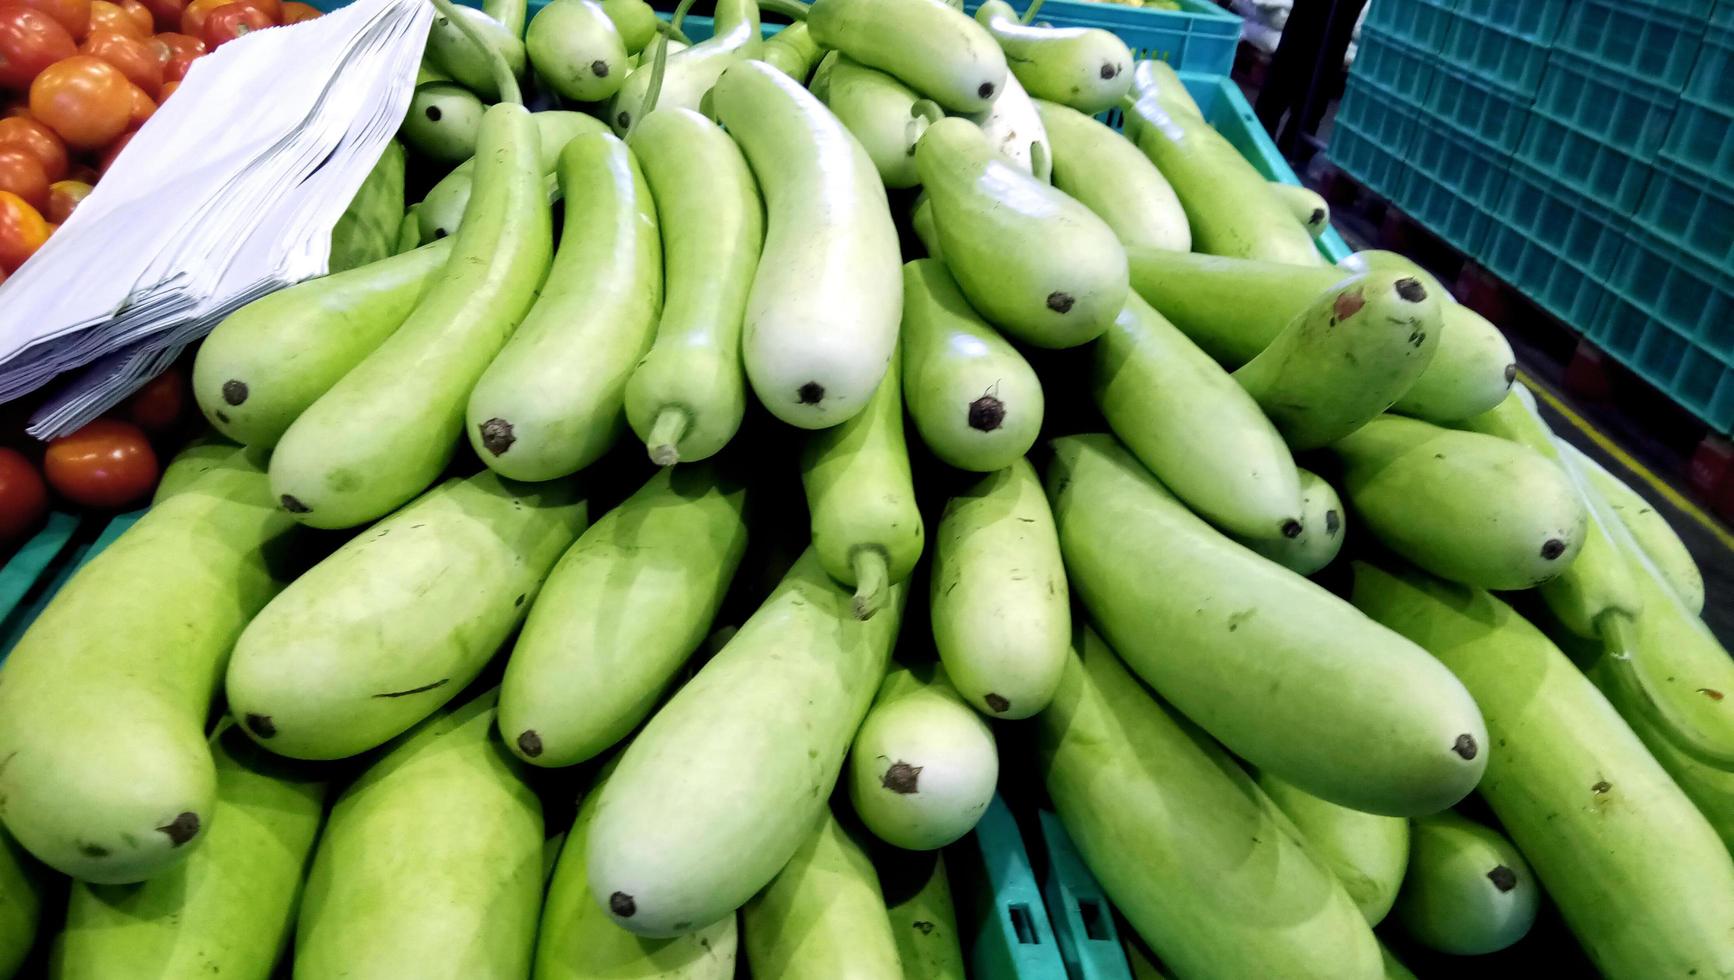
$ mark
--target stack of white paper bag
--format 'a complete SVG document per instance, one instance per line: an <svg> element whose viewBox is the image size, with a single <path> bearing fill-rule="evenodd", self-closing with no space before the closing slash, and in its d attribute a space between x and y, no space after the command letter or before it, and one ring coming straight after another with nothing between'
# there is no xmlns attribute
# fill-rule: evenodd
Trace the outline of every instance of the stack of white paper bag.
<svg viewBox="0 0 1734 980"><path fill-rule="evenodd" d="M195 62L176 93L137 134L99 184L44 247L0 287L0 401L12 400L78 368L31 418L30 434L47 439L74 430L118 403L173 361L184 345L206 334L225 314L266 293L327 272L332 229L383 152L407 110L433 11L429 0L359 0L320 19L247 34Z"/></svg>

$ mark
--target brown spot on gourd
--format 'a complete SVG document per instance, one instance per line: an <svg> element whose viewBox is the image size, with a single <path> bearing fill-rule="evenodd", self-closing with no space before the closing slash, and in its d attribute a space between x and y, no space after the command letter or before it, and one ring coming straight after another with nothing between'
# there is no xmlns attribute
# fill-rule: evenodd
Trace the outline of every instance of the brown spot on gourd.
<svg viewBox="0 0 1734 980"><path fill-rule="evenodd" d="M630 112L622 111L617 116L617 126L622 129L626 129L630 127L631 117Z"/></svg>
<svg viewBox="0 0 1734 980"><path fill-rule="evenodd" d="M825 393L824 387L815 381L810 381L797 388L797 401L803 405L817 405L823 400Z"/></svg>
<svg viewBox="0 0 1734 980"><path fill-rule="evenodd" d="M543 743L538 733L533 730L526 730L517 737L517 744L522 754L527 757L532 758L540 756L543 751Z"/></svg>
<svg viewBox="0 0 1734 980"><path fill-rule="evenodd" d="M1341 527L1341 519L1337 509L1330 509L1326 511L1325 520L1327 535L1334 535L1338 533Z"/></svg>
<svg viewBox="0 0 1734 980"><path fill-rule="evenodd" d="M591 68L593 75L598 78L604 78L608 77L610 71L609 66L605 60L598 59L592 63Z"/></svg>
<svg viewBox="0 0 1734 980"><path fill-rule="evenodd" d="M897 761L890 766L882 776L881 783L883 787L895 793L905 795L918 793L919 776L924 767L911 765L902 761Z"/></svg>
<svg viewBox="0 0 1734 980"><path fill-rule="evenodd" d="M1062 291L1054 291L1047 296L1046 304L1049 309L1063 315L1071 310L1075 303L1074 297Z"/></svg>
<svg viewBox="0 0 1734 980"><path fill-rule="evenodd" d="M437 123L441 120L442 116L441 111L437 105L428 105L425 110L425 114L429 121Z"/></svg>
<svg viewBox="0 0 1734 980"><path fill-rule="evenodd" d="M249 394L249 386L243 381L232 379L222 384L221 393L224 401L231 406L238 406L245 402Z"/></svg>
<svg viewBox="0 0 1734 980"><path fill-rule="evenodd" d="M527 593L520 593L515 599L514 604L514 608L521 607L527 598Z"/></svg>
<svg viewBox="0 0 1734 980"><path fill-rule="evenodd" d="M1476 741L1472 735L1465 733L1458 736L1452 746L1452 751L1465 760L1472 760L1478 755L1478 747Z"/></svg>
<svg viewBox="0 0 1734 980"><path fill-rule="evenodd" d="M1557 559L1566 551L1566 543L1562 540L1554 538L1546 541L1541 548L1540 555L1546 560L1552 561Z"/></svg>
<svg viewBox="0 0 1734 980"><path fill-rule="evenodd" d="M1321 225L1327 216L1323 208L1317 208L1310 214L1308 225Z"/></svg>
<svg viewBox="0 0 1734 980"><path fill-rule="evenodd" d="M1706 688L1698 688L1697 693L1703 694L1714 701L1721 701L1725 697L1724 693L1718 690Z"/></svg>
<svg viewBox="0 0 1734 980"><path fill-rule="evenodd" d="M261 738L272 738L278 733L271 716L257 713L248 713L245 717L245 722L249 730Z"/></svg>
<svg viewBox="0 0 1734 980"><path fill-rule="evenodd" d="M501 456L516 442L512 424L504 419L496 417L482 423L477 427L484 448L495 456Z"/></svg>
<svg viewBox="0 0 1734 980"><path fill-rule="evenodd" d="M609 908L616 917L627 918L631 917L637 912L634 897L624 892L616 891L609 896Z"/></svg>
<svg viewBox="0 0 1734 980"><path fill-rule="evenodd" d="M1607 793L1611 788L1611 784L1604 779L1593 784L1591 788L1593 792L1599 795Z"/></svg>
<svg viewBox="0 0 1734 980"><path fill-rule="evenodd" d="M200 820L197 814L190 811L179 813L170 823L156 828L170 839L172 846L178 847L183 845L197 835L200 829Z"/></svg>
<svg viewBox="0 0 1734 980"><path fill-rule="evenodd" d="M995 85L991 82L984 82L977 88L978 96L983 99L991 99L996 89Z"/></svg>
<svg viewBox="0 0 1734 980"><path fill-rule="evenodd" d="M925 936L931 934L935 927L934 923L926 920L917 920L912 923L912 928L919 932Z"/></svg>
<svg viewBox="0 0 1734 980"><path fill-rule="evenodd" d="M83 843L79 844L79 852L88 857L100 859L109 856L111 852L106 848L96 844Z"/></svg>
<svg viewBox="0 0 1734 980"><path fill-rule="evenodd" d="M1289 519L1284 522L1280 529L1283 536L1289 539L1293 539L1299 536L1303 530L1303 526L1300 521L1293 519Z"/></svg>
<svg viewBox="0 0 1734 980"><path fill-rule="evenodd" d="M1113 65L1109 63L1104 63L1099 70L1100 77L1105 80L1116 78L1120 71Z"/></svg>
<svg viewBox="0 0 1734 980"><path fill-rule="evenodd" d="M1508 385L1514 382L1517 372L1517 366L1514 362L1506 366L1504 373L1504 377L1505 381Z"/></svg>
<svg viewBox="0 0 1734 980"><path fill-rule="evenodd" d="M218 410L214 412L215 419L221 423L226 424L230 422L230 418L225 412Z"/></svg>
<svg viewBox="0 0 1734 980"><path fill-rule="evenodd" d="M1413 278L1404 278L1397 281L1394 285L1394 289L1399 296L1407 302L1418 303L1426 299L1427 293L1423 285L1417 280Z"/></svg>
<svg viewBox="0 0 1734 980"><path fill-rule="evenodd" d="M984 700L988 707L996 713L1003 713L1010 709L1010 704L1009 700L995 693L989 693L984 696Z"/></svg>
<svg viewBox="0 0 1734 980"><path fill-rule="evenodd" d="M1344 292L1335 299L1333 306L1334 314L1339 321L1347 319L1359 312L1365 305L1366 301L1362 293L1357 289Z"/></svg>
<svg viewBox="0 0 1734 980"><path fill-rule="evenodd" d="M1496 889L1503 893L1511 891L1517 885L1517 878L1513 870L1504 865L1498 865L1487 873L1486 877L1490 880Z"/></svg>
<svg viewBox="0 0 1734 980"><path fill-rule="evenodd" d="M312 509L294 496L289 494L283 494L280 498L280 502L283 509L293 514L303 514L310 513Z"/></svg>
<svg viewBox="0 0 1734 980"><path fill-rule="evenodd" d="M971 428L985 432L994 431L1002 426L1006 413L1003 402L990 394L985 394L969 404L968 415L968 423Z"/></svg>

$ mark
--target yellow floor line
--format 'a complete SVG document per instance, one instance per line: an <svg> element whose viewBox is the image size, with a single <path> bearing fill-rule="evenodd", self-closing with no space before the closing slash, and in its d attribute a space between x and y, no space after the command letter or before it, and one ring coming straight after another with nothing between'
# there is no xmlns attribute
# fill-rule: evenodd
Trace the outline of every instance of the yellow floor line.
<svg viewBox="0 0 1734 980"><path fill-rule="evenodd" d="M1672 506L1689 517L1730 550L1734 552L1734 535L1715 517L1684 496L1666 481L1652 472L1571 408L1555 393L1526 372L1520 370L1518 378L1553 410L1626 469L1653 489Z"/></svg>

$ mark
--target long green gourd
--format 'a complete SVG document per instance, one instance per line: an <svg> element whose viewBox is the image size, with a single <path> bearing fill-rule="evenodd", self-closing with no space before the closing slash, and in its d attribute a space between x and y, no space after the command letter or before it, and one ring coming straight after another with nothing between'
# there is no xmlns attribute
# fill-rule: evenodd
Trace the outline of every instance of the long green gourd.
<svg viewBox="0 0 1734 980"><path fill-rule="evenodd" d="M233 726L227 726L211 742L217 770L217 803L205 843L184 863L139 885L108 886L74 882L64 931L58 939L51 974L54 980L100 980L125 976L170 978L209 975L249 980L268 980L290 942L302 888L325 811L326 775L268 754Z"/></svg>
<svg viewBox="0 0 1734 980"><path fill-rule="evenodd" d="M212 819L218 780L204 730L229 652L249 620L282 588L281 576L294 574L293 520L274 505L265 473L246 454L236 452L154 508L67 581L23 636L0 670L0 818L19 843L49 866L86 881L108 884L140 881L169 870L192 853Z"/></svg>
<svg viewBox="0 0 1734 980"><path fill-rule="evenodd" d="M762 892L745 904L740 918L748 962L755 976L800 980L901 980L905 975L876 873L861 844L837 820L827 807L788 863Z"/></svg>
<svg viewBox="0 0 1734 980"><path fill-rule="evenodd" d="M1552 643L1508 606L1486 593L1414 573L1397 574L1357 563L1353 602L1370 616L1427 648L1467 686L1486 716L1493 743L1486 774L1478 788L1540 879L1543 887L1600 972L1612 978L1734 977L1734 860L1711 827L1607 701Z"/></svg>
<svg viewBox="0 0 1734 980"><path fill-rule="evenodd" d="M1053 518L1038 477L1028 461L1019 459L1006 469L988 474L947 502L936 534L930 597L932 631L937 652L958 692L974 707L990 717L1022 720L1044 710L1057 686L1071 632L1070 595Z"/></svg>
<svg viewBox="0 0 1734 980"><path fill-rule="evenodd" d="M763 200L740 148L716 124L690 109L660 109L639 122L629 141L656 205L664 263L664 302L651 349L636 366L623 393L627 419L655 463L665 466L709 458L727 444L739 429L745 410L745 379L741 362L740 339L748 295L764 238Z"/></svg>
<svg viewBox="0 0 1734 980"><path fill-rule="evenodd" d="M1377 926L1390 911L1397 898L1409 862L1410 846L1410 822L1407 818L1383 816L1346 808L1318 798L1268 773L1257 773L1256 780L1264 794L1293 821L1297 829L1336 875L1370 926Z"/></svg>
<svg viewBox="0 0 1734 980"><path fill-rule="evenodd" d="M453 235L460 226L473 186L475 162L473 157L454 168L428 191L421 203L414 207L421 241L431 242ZM545 177L552 177L565 144L581 133L607 132L606 124L590 115L574 111L546 110L532 114L539 135L538 152L541 171Z"/></svg>
<svg viewBox="0 0 1734 980"><path fill-rule="evenodd" d="M1404 930L1420 944L1440 952L1464 956L1484 955L1504 949L1523 938L1535 921L1541 890L1526 861L1509 839L1495 830L1446 811L1414 819L1410 868L1393 913Z"/></svg>
<svg viewBox="0 0 1734 980"><path fill-rule="evenodd" d="M898 355L894 350L891 366L865 410L844 424L810 435L802 452L802 480L810 515L813 546L828 573L836 580L855 589L854 612L859 619L869 619L887 602L888 588L900 584L911 574L923 551L926 530L916 500L904 431Z"/></svg>
<svg viewBox="0 0 1734 980"><path fill-rule="evenodd" d="M1175 495L1220 528L1245 540L1297 540L1304 531L1299 475L1291 451L1249 393L1158 312L1134 294L1095 346L1091 372L1093 398L1112 430Z"/></svg>
<svg viewBox="0 0 1734 980"><path fill-rule="evenodd" d="M400 327L448 263L453 241L443 240L364 267L295 285L252 302L224 319L204 340L193 365L193 392L204 415L220 433L247 445L272 448L295 420Z"/></svg>
<svg viewBox="0 0 1734 980"><path fill-rule="evenodd" d="M970 302L991 322L1014 337L1035 346L1054 348L1077 346L1101 335L1125 303L1129 291L1125 251L1109 226L1087 207L1030 175L1001 155L975 124L953 117L931 124L916 145L916 165L931 205L944 260Z"/></svg>
<svg viewBox="0 0 1734 980"><path fill-rule="evenodd" d="M779 419L801 428L816 429L840 424L864 410L892 358L901 310L901 251L882 183L865 151L820 101L787 76L763 63L745 62L725 70L712 95L717 116L743 150L765 196L767 219L764 247L747 302L741 346L746 373L760 401Z"/></svg>
<svg viewBox="0 0 1734 980"><path fill-rule="evenodd" d="M876 856L878 873L904 976L910 980L963 980L967 977L951 889L942 852L919 853L888 850Z"/></svg>
<svg viewBox="0 0 1734 980"><path fill-rule="evenodd" d="M587 504L570 481L533 486L513 484L485 471L469 478L449 480L380 523L360 533L297 580L251 621L228 663L226 692L230 709L253 738L276 753L306 759L342 759L379 746L418 723L463 690L476 677L526 615L546 575L584 525Z"/></svg>
<svg viewBox="0 0 1734 980"><path fill-rule="evenodd" d="M610 98L621 88L629 70L627 48L618 29L604 8L592 0L553 0L531 20L525 40L529 61L541 79L563 98L578 102L599 102Z"/></svg>
<svg viewBox="0 0 1734 980"><path fill-rule="evenodd" d="M975 17L1003 48L1009 69L1033 98L1063 104L1084 113L1095 114L1113 107L1126 95L1131 85L1132 55L1124 41L1111 31L1095 28L1029 26L1021 21L1016 10L1003 0L987 0L976 9Z"/></svg>
<svg viewBox="0 0 1734 980"><path fill-rule="evenodd" d="M706 637L747 545L743 486L720 479L711 466L700 464L661 470L630 497L586 530L553 568L512 651L502 683L499 709L501 733L516 755L530 763L548 767L570 766L593 758L620 740L649 715L678 671Z"/></svg>
<svg viewBox="0 0 1734 980"><path fill-rule="evenodd" d="M428 719L376 759L344 792L333 807L309 875L296 933L295 972L296 980L399 980L521 980L530 973L541 898L544 826L540 802L494 734L494 694L489 692Z"/></svg>
<svg viewBox="0 0 1734 980"><path fill-rule="evenodd" d="M619 927L590 896L586 855L603 788L614 765L609 764L585 796L563 845L548 885L537 943L532 980L597 980L602 977L671 980L731 980L735 976L738 947L737 915L730 915L700 930L666 939L648 939Z"/></svg>
<svg viewBox="0 0 1734 980"><path fill-rule="evenodd" d="M1300 575L1314 575L1336 559L1346 538L1346 511L1335 488L1320 476L1303 468L1297 468L1301 493L1301 532L1293 537L1235 538L1248 548Z"/></svg>
<svg viewBox="0 0 1734 980"><path fill-rule="evenodd" d="M579 134L563 149L558 169L565 200L561 242L546 283L528 314L475 384L469 395L466 431L473 449L486 465L507 479L541 482L573 474L603 456L625 428L624 399L627 380L651 344L662 299L662 257L654 204L635 159L623 141L609 134Z"/></svg>
<svg viewBox="0 0 1734 980"><path fill-rule="evenodd" d="M1093 631L1080 629L1053 705L1035 720L1039 770L1064 827L1115 907L1177 976L1374 979L1382 976L1380 952L1365 919L1321 857L1228 755L1150 695Z"/></svg>
<svg viewBox="0 0 1734 980"><path fill-rule="evenodd" d="M846 57L840 57L830 70L824 101L863 146L887 188L909 188L919 183L914 158L915 145L928 125L944 116L943 110L888 74L860 64Z"/></svg>
<svg viewBox="0 0 1734 980"><path fill-rule="evenodd" d="M0 826L0 978L7 980L15 976L30 953L37 939L47 877L33 859Z"/></svg>
<svg viewBox="0 0 1734 980"><path fill-rule="evenodd" d="M1345 437L1391 407L1419 378L1435 354L1443 328L1440 298L1407 272L1376 271L1350 277L1318 296L1265 350L1234 372L1235 380L1249 391L1295 452L1319 448Z"/></svg>
<svg viewBox="0 0 1734 980"><path fill-rule="evenodd" d="M1057 438L1045 479L1071 584L1091 616L1130 664L1164 699L1253 765L1334 803L1393 817L1436 812L1472 791L1490 757L1486 731L1473 699L1448 671L1414 644L1375 623L1323 588L1232 543L1191 513L1109 436L1091 435Z"/></svg>
<svg viewBox="0 0 1734 980"><path fill-rule="evenodd" d="M271 459L272 490L284 508L305 524L323 528L348 528L383 516L425 490L446 467L462 434L465 406L471 389L528 311L547 273L552 235L549 208L542 189L536 125L523 106L504 101L488 109L477 159L476 183L448 263L401 327L314 403L285 432Z"/></svg>
<svg viewBox="0 0 1734 980"><path fill-rule="evenodd" d="M364 266L392 255L405 207L404 192L406 153L401 143L394 140L387 143L380 157L332 231L332 245L328 271L333 274Z"/></svg>
<svg viewBox="0 0 1734 980"><path fill-rule="evenodd" d="M1007 70L1005 57L991 35L963 12L940 0L815 0L805 20L812 38L822 48L834 49L864 65L886 72L951 112L970 113L985 111L1004 87Z"/></svg>
<svg viewBox="0 0 1734 980"><path fill-rule="evenodd" d="M1188 252L1191 248L1191 234L1185 213L1170 183L1140 150L1119 133L1083 112L1059 103L1039 101L1035 104L1052 148L1054 185L1059 189L1084 204L1110 225L1122 244Z"/></svg>
<svg viewBox="0 0 1734 980"><path fill-rule="evenodd" d="M1702 613L1705 595L1703 576L1678 534L1656 508L1594 460L1561 439L1556 441L1562 454L1599 493L1684 604L1694 615Z"/></svg>
<svg viewBox="0 0 1734 980"><path fill-rule="evenodd" d="M771 881L807 839L839 775L852 736L868 708L899 626L905 589L892 586L885 609L864 624L853 617L850 593L833 583L809 548L761 607L696 675L659 710L627 749L602 794L587 853L591 893L616 923L642 936L665 937L688 933L728 916Z"/></svg>
<svg viewBox="0 0 1734 980"><path fill-rule="evenodd" d="M911 261L903 269L902 387L909 414L923 442L946 464L970 471L995 472L1023 458L1034 443L1043 421L1045 401L1040 381L1026 359L974 311L941 261L929 258Z"/></svg>

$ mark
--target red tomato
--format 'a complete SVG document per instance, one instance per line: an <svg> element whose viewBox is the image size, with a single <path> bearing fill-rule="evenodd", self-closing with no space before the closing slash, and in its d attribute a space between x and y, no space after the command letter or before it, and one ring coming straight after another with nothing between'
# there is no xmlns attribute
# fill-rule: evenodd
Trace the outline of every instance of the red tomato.
<svg viewBox="0 0 1734 980"><path fill-rule="evenodd" d="M22 265L48 238L47 224L39 212L18 196L0 190L0 270L9 274Z"/></svg>
<svg viewBox="0 0 1734 980"><path fill-rule="evenodd" d="M51 223L57 225L64 223L82 201L94 188L88 183L75 180L62 180L51 184L48 206L42 215Z"/></svg>
<svg viewBox="0 0 1734 980"><path fill-rule="evenodd" d="M164 66L157 53L147 41L106 32L93 31L81 47L81 53L97 57L119 69L133 84L144 91L146 95L154 97L159 91L163 80Z"/></svg>
<svg viewBox="0 0 1734 980"><path fill-rule="evenodd" d="M57 135L46 126L26 116L11 116L0 119L0 148L9 147L25 150L33 155L42 166L46 176L52 181L64 178L68 167L67 149Z"/></svg>
<svg viewBox="0 0 1734 980"><path fill-rule="evenodd" d="M76 45L67 29L48 14L30 7L7 5L0 7L0 86L20 90L27 89L36 75L53 63L76 54Z"/></svg>
<svg viewBox="0 0 1734 980"><path fill-rule="evenodd" d="M75 42L82 41L89 31L90 25L90 8L91 0L8 0L8 2L39 10L49 15L68 31Z"/></svg>
<svg viewBox="0 0 1734 980"><path fill-rule="evenodd" d="M145 6L153 13L154 29L164 31L178 31L186 0L145 0Z"/></svg>
<svg viewBox="0 0 1734 980"><path fill-rule="evenodd" d="M282 5L282 12L281 23L287 25L315 19L323 15L321 11L311 5L293 0L287 0Z"/></svg>
<svg viewBox="0 0 1734 980"><path fill-rule="evenodd" d="M233 2L233 0L190 0L183 10L179 33L202 39L205 22L212 11Z"/></svg>
<svg viewBox="0 0 1734 980"><path fill-rule="evenodd" d="M274 26L269 16L263 11L247 2L234 2L212 11L206 21L203 32L204 41L213 49L223 44L257 30Z"/></svg>
<svg viewBox="0 0 1734 980"><path fill-rule="evenodd" d="M119 4L124 12L130 17L143 33L140 38L148 37L156 31L155 19L150 7L138 0L120 0Z"/></svg>
<svg viewBox="0 0 1734 980"><path fill-rule="evenodd" d="M136 129L124 134L113 142L103 153L98 164L99 175L105 175L113 165L115 161L136 134ZM144 100L154 110L154 104L150 104L148 98Z"/></svg>
<svg viewBox="0 0 1734 980"><path fill-rule="evenodd" d="M181 420L187 400L187 382L180 368L172 366L132 396L126 404L128 418L147 432L160 433L170 430Z"/></svg>
<svg viewBox="0 0 1734 980"><path fill-rule="evenodd" d="M45 515L48 507L47 491L41 475L27 457L13 449L0 447L0 541L14 541L35 528Z"/></svg>
<svg viewBox="0 0 1734 980"><path fill-rule="evenodd" d="M50 442L45 455L44 468L48 482L60 495L75 503L92 508L116 508L138 500L151 491L158 477L157 462L147 437L137 426L121 420L104 418L93 421L78 431Z"/></svg>
<svg viewBox="0 0 1734 980"><path fill-rule="evenodd" d="M282 0L234 0L237 2L254 7L265 13L270 20L272 27L280 24L282 20Z"/></svg>
<svg viewBox="0 0 1734 980"><path fill-rule="evenodd" d="M118 4L102 0L92 0L90 29L91 33L105 31L142 39L149 36L150 31L141 27L137 20Z"/></svg>
<svg viewBox="0 0 1734 980"><path fill-rule="evenodd" d="M49 196L49 181L36 157L26 150L12 147L0 147L0 191L9 192L21 198L39 211L47 207Z"/></svg>
<svg viewBox="0 0 1734 980"><path fill-rule="evenodd" d="M79 162L74 164L68 172L67 179L93 185L97 182L99 175L96 169L87 163Z"/></svg>
<svg viewBox="0 0 1734 980"><path fill-rule="evenodd" d="M181 85L181 81L177 80L165 82L160 92L158 102L159 106L169 98Z"/></svg>
<svg viewBox="0 0 1734 980"><path fill-rule="evenodd" d="M163 32L155 36L154 41L159 42L168 48L170 53L166 60L170 60L174 57L183 55L193 57L206 53L209 49L199 38L182 33L172 32Z"/></svg>
<svg viewBox="0 0 1734 980"><path fill-rule="evenodd" d="M135 130L148 120L157 107L155 100L137 86L132 86L130 113L128 131Z"/></svg>
<svg viewBox="0 0 1734 980"><path fill-rule="evenodd" d="M53 130L73 149L94 150L106 146L127 129L132 121L136 89L119 70L102 60L88 55L78 55L58 62L42 72L31 85L30 102L32 114Z"/></svg>

